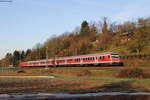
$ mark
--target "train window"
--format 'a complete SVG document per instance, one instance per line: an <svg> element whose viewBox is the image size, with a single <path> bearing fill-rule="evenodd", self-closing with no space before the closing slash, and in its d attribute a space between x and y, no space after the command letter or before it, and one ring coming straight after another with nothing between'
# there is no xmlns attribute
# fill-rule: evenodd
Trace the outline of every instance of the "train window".
<svg viewBox="0 0 150 100"><path fill-rule="evenodd" d="M86 59L87 58L83 58L84 62Z"/></svg>
<svg viewBox="0 0 150 100"><path fill-rule="evenodd" d="M72 59L68 59L67 62L73 61L72 60Z"/></svg>
<svg viewBox="0 0 150 100"><path fill-rule="evenodd" d="M41 62L39 63L44 64L46 62Z"/></svg>
<svg viewBox="0 0 150 100"><path fill-rule="evenodd" d="M119 59L119 56L112 56L113 59Z"/></svg>
<svg viewBox="0 0 150 100"><path fill-rule="evenodd" d="M102 59L105 59L105 56L102 56Z"/></svg>
<svg viewBox="0 0 150 100"><path fill-rule="evenodd" d="M53 59L52 63L56 62L54 61Z"/></svg>
<svg viewBox="0 0 150 100"><path fill-rule="evenodd" d="M107 57L110 58L110 56Z"/></svg>
<svg viewBox="0 0 150 100"><path fill-rule="evenodd" d="M100 60L104 60L105 58L105 56L100 56L99 58Z"/></svg>
<svg viewBox="0 0 150 100"><path fill-rule="evenodd" d="M95 57L93 57L93 60L95 60Z"/></svg>
<svg viewBox="0 0 150 100"><path fill-rule="evenodd" d="M83 58L83 61L85 61L85 58Z"/></svg>
<svg viewBox="0 0 150 100"><path fill-rule="evenodd" d="M90 60L93 60L93 57L90 57Z"/></svg>
<svg viewBox="0 0 150 100"><path fill-rule="evenodd" d="M102 60L102 57L100 55L99 59Z"/></svg>

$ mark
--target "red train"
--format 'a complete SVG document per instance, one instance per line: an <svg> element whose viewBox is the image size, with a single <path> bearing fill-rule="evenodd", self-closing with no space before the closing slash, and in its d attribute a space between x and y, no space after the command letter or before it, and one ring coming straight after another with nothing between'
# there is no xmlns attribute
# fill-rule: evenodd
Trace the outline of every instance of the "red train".
<svg viewBox="0 0 150 100"><path fill-rule="evenodd" d="M122 63L118 54L113 52L108 52L104 53L91 54L83 55L75 56L61 57L53 59L42 60L32 61L22 62L21 61L20 66L25 67L31 67L46 66L79 66L96 65L94 66L99 65L118 65L120 66L124 64Z"/></svg>

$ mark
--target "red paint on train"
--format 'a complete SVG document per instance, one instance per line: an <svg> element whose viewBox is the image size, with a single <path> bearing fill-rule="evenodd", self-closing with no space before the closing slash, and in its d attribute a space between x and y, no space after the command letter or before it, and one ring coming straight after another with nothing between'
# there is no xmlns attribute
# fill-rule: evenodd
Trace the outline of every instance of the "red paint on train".
<svg viewBox="0 0 150 100"><path fill-rule="evenodd" d="M82 55L67 57L62 57L54 59L42 60L32 61L22 62L21 61L20 66L24 67L29 66L33 67L36 66L34 67L39 66L55 66L53 65L58 66L65 66L72 65L70 66L75 65L105 65L103 64L108 65L121 65L123 64L120 59L119 55L116 53L110 52L106 52L108 53L104 53L92 54Z"/></svg>

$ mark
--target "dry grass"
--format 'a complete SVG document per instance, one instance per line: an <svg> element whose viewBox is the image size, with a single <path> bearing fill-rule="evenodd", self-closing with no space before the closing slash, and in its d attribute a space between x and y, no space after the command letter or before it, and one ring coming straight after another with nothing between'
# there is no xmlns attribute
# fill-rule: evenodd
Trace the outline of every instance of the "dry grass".
<svg viewBox="0 0 150 100"><path fill-rule="evenodd" d="M145 70L138 68L131 68L133 69L129 68L131 69L124 69L119 72L118 75L119 78L139 78L137 79L142 78L140 79L150 78L150 74L143 71Z"/></svg>
<svg viewBox="0 0 150 100"><path fill-rule="evenodd" d="M0 93L24 93L51 92L64 92L77 93L81 92L82 93L86 92L90 92L117 91L125 91L129 92L138 91L146 91L150 90L150 81L141 79L140 80L130 79L124 79L116 78L116 74L117 76L119 72L125 69L131 69L133 68L128 68L116 67L118 68L112 67L63 67L61 68L51 68L47 69L43 68L20 68L13 72L7 73L9 72L4 72L0 73L1 76L5 76L3 75L10 76L49 76L51 75L56 77L54 80L54 82L51 78L52 81L47 80L43 82L41 81L26 81L22 82L20 81L16 82L10 81L8 83L6 78L5 81L6 79L5 83L1 81L0 84L0 88L8 88L6 89L0 89ZM147 73L150 73L150 68L146 67L148 68L142 68L143 71ZM18 73L16 72L21 70L25 71L23 72L25 73ZM17 88L20 87L22 88Z"/></svg>

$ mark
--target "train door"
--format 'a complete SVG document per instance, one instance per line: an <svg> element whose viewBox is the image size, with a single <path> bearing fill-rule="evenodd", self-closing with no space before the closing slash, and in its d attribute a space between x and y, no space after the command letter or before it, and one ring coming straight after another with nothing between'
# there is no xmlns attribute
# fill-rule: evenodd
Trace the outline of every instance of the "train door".
<svg viewBox="0 0 150 100"><path fill-rule="evenodd" d="M98 56L94 56L94 65L98 65L99 64L98 60Z"/></svg>

